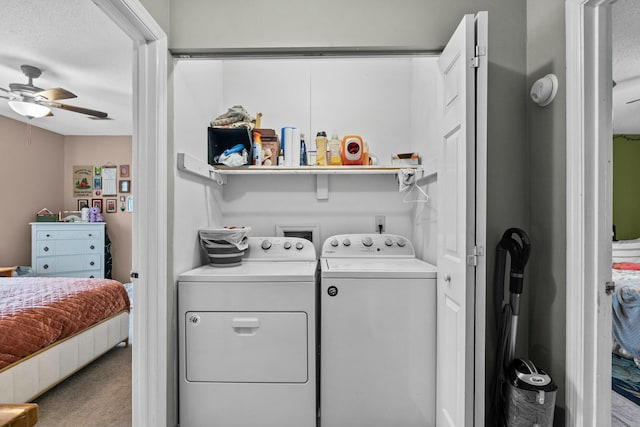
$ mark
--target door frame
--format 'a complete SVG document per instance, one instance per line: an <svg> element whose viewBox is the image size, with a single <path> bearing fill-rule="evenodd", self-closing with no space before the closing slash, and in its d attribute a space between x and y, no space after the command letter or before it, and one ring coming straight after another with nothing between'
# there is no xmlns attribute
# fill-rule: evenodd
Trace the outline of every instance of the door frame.
<svg viewBox="0 0 640 427"><path fill-rule="evenodd" d="M596 426L609 425L611 418L611 299L605 294L604 283L611 278L611 246L603 243L611 240L611 148L612 144L611 103L611 5L614 0L566 0L567 127L567 155L566 187L567 191L566 258L566 420L568 426Z"/></svg>
<svg viewBox="0 0 640 427"><path fill-rule="evenodd" d="M96 5L133 40L132 57L133 83L133 137L132 176L136 183L133 189L135 208L133 213L132 272L136 272L139 277L133 279L133 329L134 343L132 347L132 426L166 426L175 424L175 393L170 385L174 363L173 357L169 350L170 312L171 303L168 296L168 269L170 265L167 247L168 226L167 119L167 84L168 46L166 34L138 0L92 0Z"/></svg>

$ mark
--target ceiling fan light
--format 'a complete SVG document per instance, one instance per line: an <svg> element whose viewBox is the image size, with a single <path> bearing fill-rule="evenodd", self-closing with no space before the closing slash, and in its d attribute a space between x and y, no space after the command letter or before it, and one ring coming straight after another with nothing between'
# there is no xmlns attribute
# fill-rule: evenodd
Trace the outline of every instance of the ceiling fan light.
<svg viewBox="0 0 640 427"><path fill-rule="evenodd" d="M30 102L18 101L13 100L8 102L9 106L17 113L23 116L30 118L40 118L48 115L51 111L49 107L34 103Z"/></svg>

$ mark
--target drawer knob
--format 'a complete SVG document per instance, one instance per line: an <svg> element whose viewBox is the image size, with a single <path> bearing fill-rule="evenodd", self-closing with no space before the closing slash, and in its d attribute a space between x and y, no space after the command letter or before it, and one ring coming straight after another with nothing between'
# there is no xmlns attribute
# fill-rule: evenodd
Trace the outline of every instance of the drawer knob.
<svg viewBox="0 0 640 427"><path fill-rule="evenodd" d="M92 260L90 263L91 266L94 266L95 264L94 260L93 262Z"/></svg>
<svg viewBox="0 0 640 427"><path fill-rule="evenodd" d="M92 275L90 276L88 277L90 278L94 278L96 277Z"/></svg>
<svg viewBox="0 0 640 427"><path fill-rule="evenodd" d="M96 246L92 245L90 247L91 250L95 249L95 247Z"/></svg>
<svg viewBox="0 0 640 427"><path fill-rule="evenodd" d="M43 267L45 270L49 268L48 264L45 264Z"/></svg>
<svg viewBox="0 0 640 427"><path fill-rule="evenodd" d="M48 247L44 247L43 249L46 253L47 251L48 253L49 249Z"/></svg>
<svg viewBox="0 0 640 427"><path fill-rule="evenodd" d="M46 237L50 237L50 234L46 234Z"/></svg>
<svg viewBox="0 0 640 427"><path fill-rule="evenodd" d="M88 233L88 236L90 237L93 235L90 233Z"/></svg>

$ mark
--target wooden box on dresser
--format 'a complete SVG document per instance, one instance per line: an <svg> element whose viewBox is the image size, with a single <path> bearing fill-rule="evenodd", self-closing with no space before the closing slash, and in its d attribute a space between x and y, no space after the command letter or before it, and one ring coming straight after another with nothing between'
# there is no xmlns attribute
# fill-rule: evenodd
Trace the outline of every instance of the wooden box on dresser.
<svg viewBox="0 0 640 427"><path fill-rule="evenodd" d="M30 223L32 230L32 267L36 276L84 277L97 278L104 278L105 232L105 222L87 223L40 222Z"/></svg>

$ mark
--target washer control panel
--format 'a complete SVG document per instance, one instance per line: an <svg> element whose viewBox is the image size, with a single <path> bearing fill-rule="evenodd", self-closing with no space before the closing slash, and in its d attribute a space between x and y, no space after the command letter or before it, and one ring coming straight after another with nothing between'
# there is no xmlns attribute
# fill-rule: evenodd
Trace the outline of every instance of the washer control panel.
<svg viewBox="0 0 640 427"><path fill-rule="evenodd" d="M316 260L316 255L315 248L312 242L302 238L292 237L249 237L248 243L249 247L245 258L257 260L284 260L288 261L295 260Z"/></svg>
<svg viewBox="0 0 640 427"><path fill-rule="evenodd" d="M373 257L377 256L384 257L415 257L415 252L413 246L409 240L402 236L390 234L344 234L332 236L325 240L322 249L321 257Z"/></svg>

